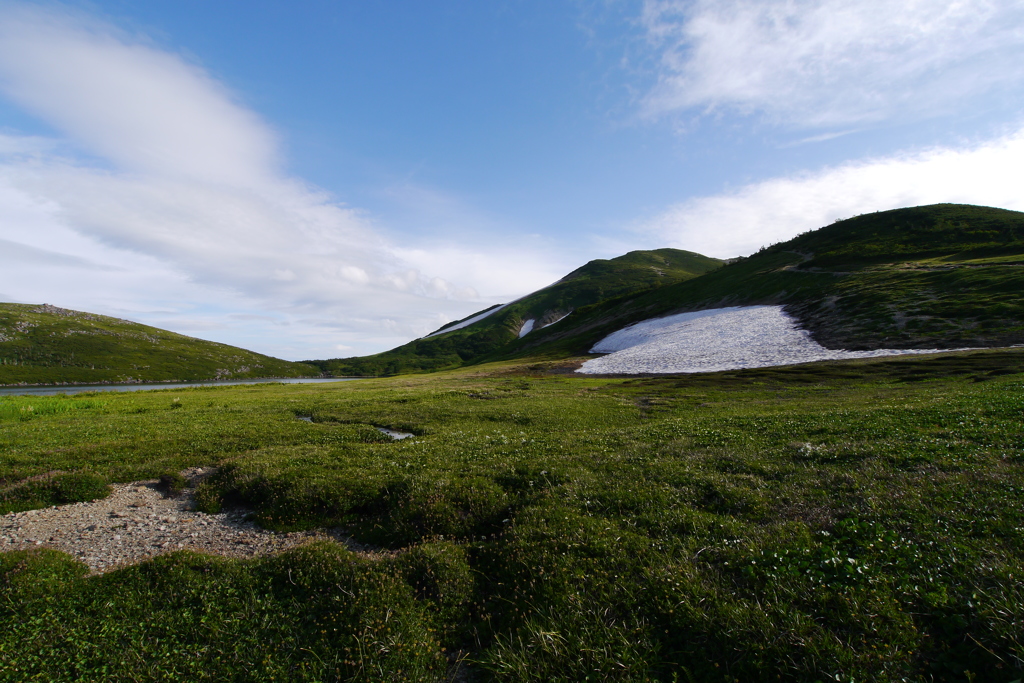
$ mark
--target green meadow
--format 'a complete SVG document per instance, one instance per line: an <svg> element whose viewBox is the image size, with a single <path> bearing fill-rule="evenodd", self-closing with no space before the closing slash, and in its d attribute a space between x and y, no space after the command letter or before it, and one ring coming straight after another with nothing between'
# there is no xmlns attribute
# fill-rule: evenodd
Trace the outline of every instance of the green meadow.
<svg viewBox="0 0 1024 683"><path fill-rule="evenodd" d="M264 385L0 399L0 513L103 496L106 483L152 478L194 465L217 465L220 471L196 492L206 511L244 505L264 527L279 530L340 526L369 552L319 542L271 558L237 561L183 551L95 577L71 557L48 549L0 553L0 680L363 681L1016 681L1024 673L1024 348L655 378L587 378L561 374L542 364L496 364L444 373L321 385ZM377 426L412 432L415 437L393 442Z"/></svg>

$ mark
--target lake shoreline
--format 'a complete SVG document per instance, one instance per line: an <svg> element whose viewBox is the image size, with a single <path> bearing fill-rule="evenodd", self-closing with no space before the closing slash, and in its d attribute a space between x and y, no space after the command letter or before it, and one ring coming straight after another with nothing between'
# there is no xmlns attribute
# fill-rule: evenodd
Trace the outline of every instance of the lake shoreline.
<svg viewBox="0 0 1024 683"><path fill-rule="evenodd" d="M174 388L191 388L205 386L227 386L252 385L266 383L289 384L312 384L350 381L367 378L359 377L309 377L303 378L271 377L247 379L182 381L120 382L65 383L55 384L8 384L0 385L0 396L70 394L85 393L91 391L105 391L109 392L158 390Z"/></svg>

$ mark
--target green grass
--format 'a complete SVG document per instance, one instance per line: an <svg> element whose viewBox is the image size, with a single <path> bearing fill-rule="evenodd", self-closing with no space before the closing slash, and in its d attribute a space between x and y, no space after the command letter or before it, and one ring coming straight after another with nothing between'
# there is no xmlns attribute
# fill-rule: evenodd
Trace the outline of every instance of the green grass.
<svg viewBox="0 0 1024 683"><path fill-rule="evenodd" d="M1024 672L1024 349L917 358L855 361L679 377L612 380L548 375L515 365L339 384L183 389L61 399L87 407L27 413L28 397L6 398L0 416L0 490L11 491L58 471L110 482L157 476L191 465L220 465L204 490L205 506L246 504L264 526L282 530L336 525L381 551L365 557L322 544L263 560L229 561L184 552L93 578L73 558L48 551L0 554L1 680L443 680L452 660L465 657L479 680L516 681L829 681L1015 681ZM412 432L415 438L394 442L381 438L377 425Z"/></svg>
<svg viewBox="0 0 1024 683"><path fill-rule="evenodd" d="M0 647L0 680L133 680L225 681L230 680L271 680L438 681L447 663L426 611L428 601L417 600L397 561L370 561L333 546L322 544L303 547L273 558L246 562L232 562L184 551L104 576L84 579L81 565L61 554L45 550L0 554L0 596L6 598L8 614Z"/></svg>
<svg viewBox="0 0 1024 683"><path fill-rule="evenodd" d="M189 337L128 321L46 305L0 304L0 384L79 384L123 382L193 381L198 380L317 376L321 370L312 366L280 360L234 347Z"/></svg>

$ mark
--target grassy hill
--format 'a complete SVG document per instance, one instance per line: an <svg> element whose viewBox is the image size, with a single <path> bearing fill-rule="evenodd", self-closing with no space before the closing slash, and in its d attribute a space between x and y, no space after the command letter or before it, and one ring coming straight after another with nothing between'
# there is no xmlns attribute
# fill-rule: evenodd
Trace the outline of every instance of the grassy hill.
<svg viewBox="0 0 1024 683"><path fill-rule="evenodd" d="M564 323L523 340L511 355L561 357L585 352L603 336L639 320L680 312L733 305L781 304L826 347L851 349L991 347L1024 343L1024 213L969 205L941 204L879 212L844 220L775 245L702 276L653 291L631 294L576 310Z"/></svg>
<svg viewBox="0 0 1024 683"><path fill-rule="evenodd" d="M314 376L320 374L319 369L308 365L281 360L235 347L194 338L124 320L47 305L0 304L0 384L47 384L201 380Z"/></svg>
<svg viewBox="0 0 1024 683"><path fill-rule="evenodd" d="M721 267L723 261L687 251L666 248L652 251L634 251L610 260L593 260L552 285L502 307L471 326L453 329L483 312L452 323L425 337L383 353L372 356L307 362L335 375L379 375L457 367L487 357L512 353L521 345L519 335L527 321L533 321L533 332L523 335L526 340L579 308L627 295L649 292L690 279Z"/></svg>

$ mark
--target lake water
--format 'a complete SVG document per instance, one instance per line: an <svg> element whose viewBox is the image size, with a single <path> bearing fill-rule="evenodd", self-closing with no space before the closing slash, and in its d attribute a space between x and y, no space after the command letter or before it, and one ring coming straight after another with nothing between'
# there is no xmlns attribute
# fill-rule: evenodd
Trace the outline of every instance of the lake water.
<svg viewBox="0 0 1024 683"><path fill-rule="evenodd" d="M325 383L351 381L361 378L282 378L275 379L231 380L191 382L175 382L124 384L109 384L54 386L18 386L0 387L0 396L7 395L40 395L73 394L95 391L113 391L117 392L214 386L242 385L268 383L293 384Z"/></svg>

